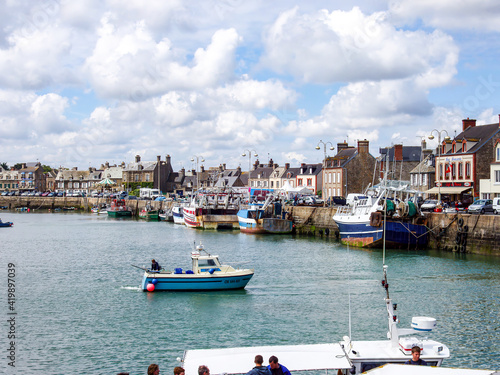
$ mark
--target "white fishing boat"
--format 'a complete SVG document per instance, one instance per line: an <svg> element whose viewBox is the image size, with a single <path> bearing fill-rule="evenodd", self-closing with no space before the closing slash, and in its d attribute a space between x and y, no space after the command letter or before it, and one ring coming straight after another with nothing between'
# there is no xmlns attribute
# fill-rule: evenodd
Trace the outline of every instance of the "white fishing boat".
<svg viewBox="0 0 500 375"><path fill-rule="evenodd" d="M172 207L172 214L174 223L176 224L185 225L183 211L184 205L182 204L177 204Z"/></svg>
<svg viewBox="0 0 500 375"><path fill-rule="evenodd" d="M191 254L192 266L190 270L185 271L180 268L176 268L172 271L165 270L155 271L136 266L133 266L145 270L141 285L142 291L209 291L222 290L243 289L251 279L254 273L254 269L236 269L229 265L221 265L218 255L213 255L205 251L203 245L200 244Z"/></svg>
<svg viewBox="0 0 500 375"><path fill-rule="evenodd" d="M431 366L441 366L442 362L451 355L447 345L428 338L417 336L421 333L428 335L431 330L436 327L436 319L427 317L413 317L412 322L412 328L402 329L397 326L399 321L395 313L397 306L390 300L387 279L387 266L383 266L384 275L383 284L386 291L385 301L387 314L388 324L387 340L363 341L353 341L346 335L340 342L309 345L291 345L248 347L217 349L187 350L182 360L186 375L196 375L199 364L207 365L212 373L242 374L247 372L249 364L253 362L255 355L259 354L266 358L275 355L291 371L322 370L335 370L337 374L359 374L389 363L403 364L411 358L411 348L417 344L421 349L421 358Z"/></svg>

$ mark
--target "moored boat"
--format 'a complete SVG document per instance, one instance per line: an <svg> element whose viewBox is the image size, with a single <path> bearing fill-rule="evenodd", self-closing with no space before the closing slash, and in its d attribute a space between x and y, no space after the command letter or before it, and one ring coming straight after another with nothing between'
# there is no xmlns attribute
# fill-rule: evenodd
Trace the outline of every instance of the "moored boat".
<svg viewBox="0 0 500 375"><path fill-rule="evenodd" d="M342 243L358 247L382 247L385 232L385 245L393 248L424 248L427 243L428 230L426 226L427 221L425 217L418 212L417 206L410 197L411 191L407 190L407 184L396 181L385 181L377 187L371 189L367 196L352 205L343 206L338 208L333 218L339 229L339 233Z"/></svg>
<svg viewBox="0 0 500 375"><path fill-rule="evenodd" d="M128 217L132 216L132 211L126 204L124 199L113 199L110 206L107 210L107 213L109 217Z"/></svg>
<svg viewBox="0 0 500 375"><path fill-rule="evenodd" d="M182 268L175 268L174 271L168 271L163 269L159 271L153 271L146 268L141 285L142 291L211 291L220 290L243 289L251 279L254 273L254 269L236 269L229 265L222 265L219 260L219 256L210 254L204 250L203 245L200 244L191 254L192 264L192 270L183 271ZM201 254L202 250L205 254Z"/></svg>
<svg viewBox="0 0 500 375"><path fill-rule="evenodd" d="M154 221L158 221L159 219L159 211L152 208L151 206L147 205L146 207L142 209L139 213L139 218L146 220Z"/></svg>
<svg viewBox="0 0 500 375"><path fill-rule="evenodd" d="M173 220L175 224L179 224L183 225L185 224L184 220L183 209L183 205L174 205L172 208L172 212Z"/></svg>
<svg viewBox="0 0 500 375"><path fill-rule="evenodd" d="M11 227L13 226L13 222L3 222L0 218L0 227Z"/></svg>
<svg viewBox="0 0 500 375"><path fill-rule="evenodd" d="M239 210L237 214L239 223L240 231L244 233L248 233L261 234L265 233L276 234L282 234L291 233L293 229L293 222L289 214L282 210L282 204L277 202L275 203L271 203L273 196L269 195L264 204L250 204L247 208Z"/></svg>

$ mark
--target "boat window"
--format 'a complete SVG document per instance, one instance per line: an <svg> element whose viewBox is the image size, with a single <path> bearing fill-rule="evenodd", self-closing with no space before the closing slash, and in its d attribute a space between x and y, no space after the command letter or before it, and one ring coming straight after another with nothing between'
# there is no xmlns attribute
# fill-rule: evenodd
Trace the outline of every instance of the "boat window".
<svg viewBox="0 0 500 375"><path fill-rule="evenodd" d="M199 267L210 266L215 266L216 264L214 260L212 259L199 259L198 261L198 265Z"/></svg>

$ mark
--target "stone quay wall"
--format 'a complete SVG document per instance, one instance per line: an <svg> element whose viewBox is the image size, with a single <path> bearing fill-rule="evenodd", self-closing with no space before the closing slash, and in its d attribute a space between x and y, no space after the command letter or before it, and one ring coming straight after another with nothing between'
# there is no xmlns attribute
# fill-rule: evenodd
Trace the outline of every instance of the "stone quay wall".
<svg viewBox="0 0 500 375"><path fill-rule="evenodd" d="M482 215L435 213L427 213L429 233L429 248L458 252L500 256L500 215ZM284 209L290 211L293 217L296 235L317 236L335 239L338 238L338 228L332 218L337 209L334 207L288 206ZM99 205L103 203L110 204L113 199L64 197L59 198L51 197L0 197L0 206L13 210L20 207L26 207L32 210L37 210L74 207L78 210L89 212L93 205ZM135 215L148 204L157 209L170 209L175 202L166 201L128 200L127 205L133 209Z"/></svg>

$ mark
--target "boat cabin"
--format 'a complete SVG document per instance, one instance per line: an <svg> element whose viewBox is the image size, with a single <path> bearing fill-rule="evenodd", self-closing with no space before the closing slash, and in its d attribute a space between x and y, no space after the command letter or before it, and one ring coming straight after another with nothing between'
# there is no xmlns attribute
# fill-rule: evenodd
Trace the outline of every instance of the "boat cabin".
<svg viewBox="0 0 500 375"><path fill-rule="evenodd" d="M196 251L193 251L191 255L192 261L192 272L195 274L207 272L212 274L216 271L221 271L221 267L227 268L229 266L221 266L218 255L212 255L207 253L207 255L201 255L200 251L204 250L202 245L196 246Z"/></svg>

